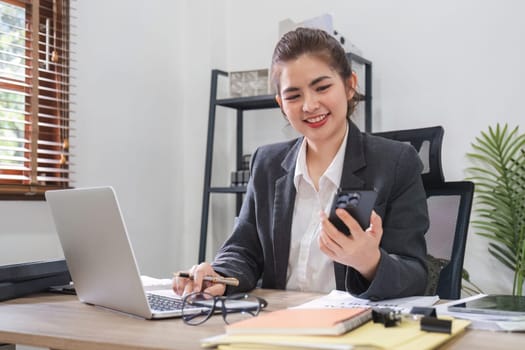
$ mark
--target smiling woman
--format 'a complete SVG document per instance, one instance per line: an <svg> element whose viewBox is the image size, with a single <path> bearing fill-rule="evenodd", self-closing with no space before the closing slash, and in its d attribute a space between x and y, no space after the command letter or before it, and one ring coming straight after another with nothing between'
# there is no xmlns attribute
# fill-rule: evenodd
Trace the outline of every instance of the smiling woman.
<svg viewBox="0 0 525 350"><path fill-rule="evenodd" d="M425 235L428 225L426 198L421 179L422 164L414 148L408 145L361 132L350 119L355 105L357 79L350 66L343 48L337 40L328 33L318 29L298 28L283 35L275 47L271 68L273 84L277 93L276 99L285 117L301 136L296 139L257 147L251 158L250 177L242 206L232 233L220 249L212 263L203 263L191 267L192 280L175 277L174 291L182 295L201 289L213 295L248 291L256 287L322 292L328 292L334 289L344 290L361 297L375 300L422 294L425 288L427 277ZM339 189L377 191L377 199L367 227L362 227L345 209L338 209L336 214L352 234L346 236L328 220L332 199ZM232 276L239 280L239 286L209 284L205 276Z"/></svg>
<svg viewBox="0 0 525 350"><path fill-rule="evenodd" d="M49 188L69 188L70 176L70 160L69 143L70 131L69 84L70 80L69 67L70 54L69 47L69 0L0 0L0 199L43 199L43 192Z"/></svg>

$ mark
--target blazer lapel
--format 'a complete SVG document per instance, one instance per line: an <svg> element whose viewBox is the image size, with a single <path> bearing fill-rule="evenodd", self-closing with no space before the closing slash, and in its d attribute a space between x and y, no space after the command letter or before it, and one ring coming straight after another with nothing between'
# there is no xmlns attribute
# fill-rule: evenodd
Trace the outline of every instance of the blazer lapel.
<svg viewBox="0 0 525 350"><path fill-rule="evenodd" d="M349 130L345 154L344 164L341 178L340 189L360 189L364 188L366 184L364 180L356 175L355 173L366 166L366 163L363 146L363 136L357 126L351 122L349 124ZM347 290L346 285L346 270L348 267L340 263L334 262L334 270L336 282L336 289L341 290Z"/></svg>
<svg viewBox="0 0 525 350"><path fill-rule="evenodd" d="M274 251L275 287L283 289L286 287L286 278L291 238L291 230L296 191L293 181L297 156L303 138L299 138L297 142L292 147L281 164L285 174L275 180L275 195L273 213L273 247Z"/></svg>
<svg viewBox="0 0 525 350"><path fill-rule="evenodd" d="M365 181L354 173L366 166L366 163L363 146L363 136L357 126L350 121L347 143L346 146L344 162L340 186L341 189L359 189L365 186Z"/></svg>

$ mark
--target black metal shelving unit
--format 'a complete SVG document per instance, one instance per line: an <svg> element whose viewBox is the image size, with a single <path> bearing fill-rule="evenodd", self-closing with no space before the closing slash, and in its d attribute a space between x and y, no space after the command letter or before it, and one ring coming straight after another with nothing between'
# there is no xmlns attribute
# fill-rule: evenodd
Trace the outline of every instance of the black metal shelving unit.
<svg viewBox="0 0 525 350"><path fill-rule="evenodd" d="M210 197L211 193L235 194L236 198L236 213L238 213L242 204L243 195L247 188L243 186L237 187L211 187L213 153L214 143L216 110L218 106L236 110L236 169L241 169L242 165L243 147L243 120L245 111L278 108L274 95L267 95L218 99L217 94L218 79L222 76L227 78L229 73L218 69L213 69L211 73L211 80L209 110L204 182L201 219L201 224L198 263L205 260L208 228ZM363 100L365 104L365 131L371 131L372 115L372 110L371 106L372 98L372 63L358 55L347 52L348 59L353 63L361 64L365 66L365 83L364 96Z"/></svg>

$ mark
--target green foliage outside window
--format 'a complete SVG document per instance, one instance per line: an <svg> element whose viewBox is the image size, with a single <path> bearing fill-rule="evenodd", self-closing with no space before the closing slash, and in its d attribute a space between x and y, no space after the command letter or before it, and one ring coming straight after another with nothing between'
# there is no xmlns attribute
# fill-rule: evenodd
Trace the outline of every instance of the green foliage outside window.
<svg viewBox="0 0 525 350"><path fill-rule="evenodd" d="M1 16L0 27L0 67L2 83L8 84L11 82L23 81L25 65L25 9L4 3L0 3L0 12ZM22 148L23 144L19 140L24 138L25 104L25 97L22 91L7 91L4 87L0 91L0 163L6 164L13 163L16 158L23 156Z"/></svg>

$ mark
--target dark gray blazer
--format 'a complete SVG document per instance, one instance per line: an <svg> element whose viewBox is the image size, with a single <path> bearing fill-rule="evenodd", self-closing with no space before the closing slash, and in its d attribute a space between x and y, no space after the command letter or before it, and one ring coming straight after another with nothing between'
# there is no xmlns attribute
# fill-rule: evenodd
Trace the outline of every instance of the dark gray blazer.
<svg viewBox="0 0 525 350"><path fill-rule="evenodd" d="M346 189L375 188L378 192L375 210L383 220L383 236L380 244L381 256L375 278L370 283L353 268L333 262L337 289L347 291L360 297L374 300L424 294L427 279L425 234L429 226L425 192L421 178L422 164L414 148L406 144L362 133L351 122L349 131L340 188ZM247 291L256 287L259 280L261 288L285 289L291 234L292 218L296 192L293 181L296 161L302 138L260 147L252 154L251 175L244 201L232 234L220 249L211 265L219 274L238 277L240 284L237 288L228 288L227 293Z"/></svg>

